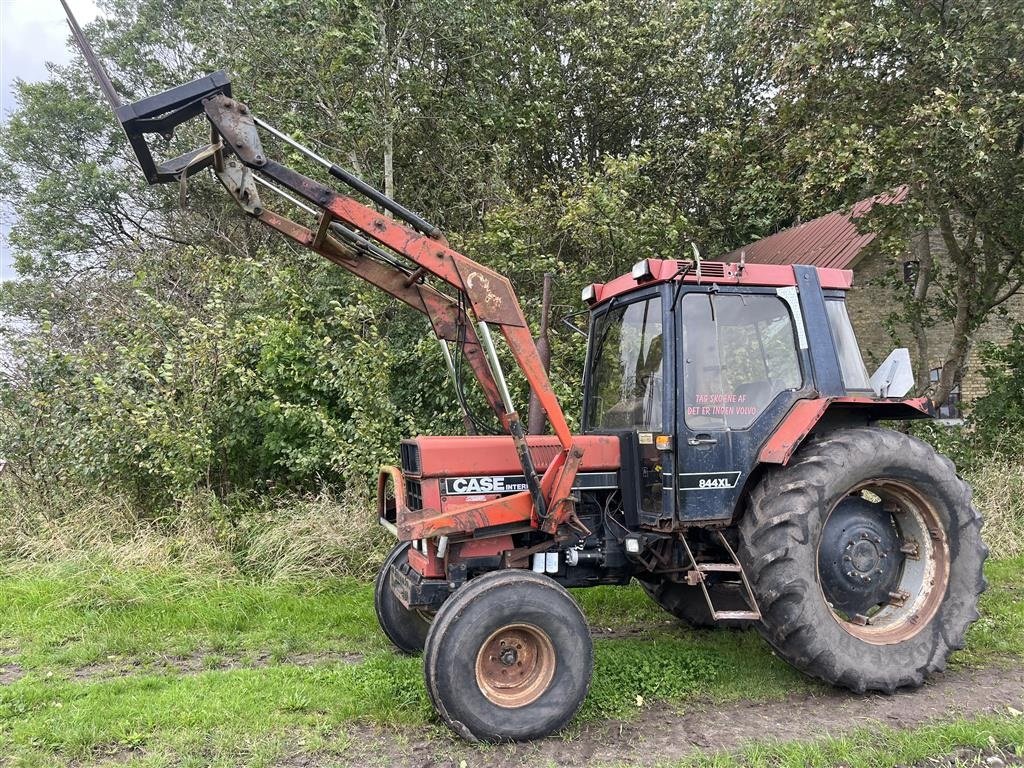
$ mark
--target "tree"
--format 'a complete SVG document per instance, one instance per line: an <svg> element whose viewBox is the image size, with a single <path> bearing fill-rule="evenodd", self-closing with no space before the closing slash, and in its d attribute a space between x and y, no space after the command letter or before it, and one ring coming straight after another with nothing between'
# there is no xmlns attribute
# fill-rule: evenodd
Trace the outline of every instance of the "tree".
<svg viewBox="0 0 1024 768"><path fill-rule="evenodd" d="M1020 290L1024 279L1024 200L1019 193L1024 172L1024 32L1019 21L1024 7L1020 2L931 2L925 1L853 3L842 0L812 0L763 8L765 22L779 51L773 124L776 172L796 179L803 200L848 201L868 193L909 183L912 197L906 206L887 212L885 225L896 233L897 248L906 248L908 233L938 230L948 258L938 258L926 239L917 237L917 257L920 262L915 285L904 291L902 318L911 325L920 357L929 358L929 328L939 321L950 323L953 336L941 355L945 363L932 399L944 401L959 378L978 327Z"/></svg>
<svg viewBox="0 0 1024 768"><path fill-rule="evenodd" d="M454 245L511 277L529 317L536 318L543 272L555 272L554 311L577 310L580 286L626 271L639 257L689 257L691 242L709 259L802 218L817 215L899 183L912 184L911 202L876 221L893 249L905 248L908 234L936 226L947 237L948 261L924 253L917 291L897 286L924 350L933 324L947 320L957 329L937 397L948 386L977 326L1021 286L1021 70L1020 0L1002 3L850 2L843 0L606 0L505 0L484 4L468 0L203 0L110 0L110 12L87 30L127 100L145 96L217 68L230 70L237 93L264 118L441 225ZM12 238L23 279L0 288L10 366L0 398L0 437L4 454L33 477L117 488L156 508L197 488L229 494L363 482L408 433L457 431L460 421L442 361L420 317L307 253L295 252L241 215L206 176L192 179L182 208L178 189L144 187L121 135L80 60L40 84L19 86L19 106L0 131L0 190L19 216ZM582 340L555 322L552 335L554 385L566 404L577 402L583 355ZM268 138L267 151L314 177L324 172L289 147ZM202 125L183 130L166 151L175 154L205 140ZM312 222L268 190L264 203ZM525 406L525 383L513 376L514 399Z"/></svg>

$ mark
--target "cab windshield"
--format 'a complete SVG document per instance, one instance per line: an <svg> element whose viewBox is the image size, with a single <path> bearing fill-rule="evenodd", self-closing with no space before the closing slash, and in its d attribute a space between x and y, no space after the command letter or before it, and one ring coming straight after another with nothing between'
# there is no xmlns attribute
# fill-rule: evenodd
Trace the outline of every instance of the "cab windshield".
<svg viewBox="0 0 1024 768"><path fill-rule="evenodd" d="M593 347L591 377L587 407L587 422L592 429L636 429L642 431L661 431L663 427L663 327L660 297L652 298L613 308L595 318L591 331Z"/></svg>

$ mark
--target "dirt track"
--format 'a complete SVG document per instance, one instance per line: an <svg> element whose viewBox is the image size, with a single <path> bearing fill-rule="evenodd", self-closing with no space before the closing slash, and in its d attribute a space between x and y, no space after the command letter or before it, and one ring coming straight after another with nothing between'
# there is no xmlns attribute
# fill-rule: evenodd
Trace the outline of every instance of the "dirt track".
<svg viewBox="0 0 1024 768"><path fill-rule="evenodd" d="M736 750L747 742L767 740L787 741L833 736L879 723L894 728L910 728L932 720L1007 711L1008 706L1024 711L1024 667L1003 667L938 674L923 688L890 696L877 695L857 696L840 690L812 696L793 696L781 702L743 702L717 706L703 705L682 715L668 708L652 708L629 722L610 721L584 726L567 737L553 738L531 744L481 748L460 743L439 729L395 732L372 727L350 731L354 746L342 764L357 766L404 766L420 768L458 768L463 760L468 768L507 768L555 765L573 767L626 764L648 766L680 759L697 751ZM314 757L298 758L286 764L296 766L337 765L337 757L322 763Z"/></svg>

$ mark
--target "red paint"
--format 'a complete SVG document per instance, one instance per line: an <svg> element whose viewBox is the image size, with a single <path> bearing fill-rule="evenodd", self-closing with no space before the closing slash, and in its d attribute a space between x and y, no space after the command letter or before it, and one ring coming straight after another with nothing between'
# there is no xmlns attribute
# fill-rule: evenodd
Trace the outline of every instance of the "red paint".
<svg viewBox="0 0 1024 768"><path fill-rule="evenodd" d="M424 555L420 550L415 547L410 547L408 554L408 561L411 568L426 578L445 578L444 564L442 560L436 557L436 546L435 542L427 540L427 545L428 555Z"/></svg>
<svg viewBox="0 0 1024 768"><path fill-rule="evenodd" d="M896 419L921 418L934 416L934 410L928 398L898 399L875 398L867 396L845 396L832 398L819 398L798 401L779 425L761 449L758 458L761 463L787 464L792 455L830 407L856 408L872 419L892 418Z"/></svg>
<svg viewBox="0 0 1024 768"><path fill-rule="evenodd" d="M728 285L774 287L796 286L796 279L791 265L759 264L748 263L741 269L739 263L701 262L701 276L696 275L696 267L692 267L690 272L682 279L686 285ZM678 279L677 274L682 262L675 260L647 259L652 277L638 282L628 273L603 284L594 284L597 304L620 294L627 293L641 286ZM818 268L819 280L823 289L847 290L853 285L853 271L842 269Z"/></svg>
<svg viewBox="0 0 1024 768"><path fill-rule="evenodd" d="M515 548L511 535L504 535L483 539L475 539L452 545L452 551L451 560L455 562L471 558L495 556Z"/></svg>
<svg viewBox="0 0 1024 768"><path fill-rule="evenodd" d="M761 449L758 459L763 463L786 464L792 454L817 423L828 407L830 401L827 397L798 401L779 425Z"/></svg>
<svg viewBox="0 0 1024 768"><path fill-rule="evenodd" d="M397 511L398 536L400 540L411 540L472 532L495 526L519 523L529 523L533 515L533 503L529 492L522 492L449 511L426 508L422 510L409 510L402 499L398 504Z"/></svg>
<svg viewBox="0 0 1024 768"><path fill-rule="evenodd" d="M418 437L413 441L419 446L421 473L408 479L419 483L422 509L408 508L407 481L394 467L383 467L378 484L378 513L382 515L386 504L388 481L392 484L399 540L413 540L478 531L495 526L522 523L540 527L529 493L522 492L509 495L481 494L474 497L455 500L442 496L441 478L449 477L487 475L519 475L522 471L512 438L508 436L465 436ZM619 468L619 440L613 436L574 436L568 462L557 438L550 436L528 436L527 441L539 472L543 472L542 487L551 507L543 529L553 532L574 510L572 504L565 502L578 471L614 471Z"/></svg>
<svg viewBox="0 0 1024 768"><path fill-rule="evenodd" d="M421 477L447 477L494 474L522 474L522 468L511 436L420 436L413 441L420 447ZM579 471L614 471L619 467L620 453L618 437L605 435L573 436L573 442L584 453ZM562 452L558 439L552 436L531 436L526 437L538 473L545 472Z"/></svg>

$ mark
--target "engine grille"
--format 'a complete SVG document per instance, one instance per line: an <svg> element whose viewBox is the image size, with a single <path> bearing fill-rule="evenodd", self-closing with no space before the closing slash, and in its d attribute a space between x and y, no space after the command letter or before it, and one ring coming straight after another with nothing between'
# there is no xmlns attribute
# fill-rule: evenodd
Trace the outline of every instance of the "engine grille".
<svg viewBox="0 0 1024 768"><path fill-rule="evenodd" d="M421 461L419 445L414 442L409 441L400 443L400 456L403 473L417 475L421 473Z"/></svg>
<svg viewBox="0 0 1024 768"><path fill-rule="evenodd" d="M406 498L406 503L409 510L421 510L423 506L421 483L416 480L406 480L405 484Z"/></svg>

